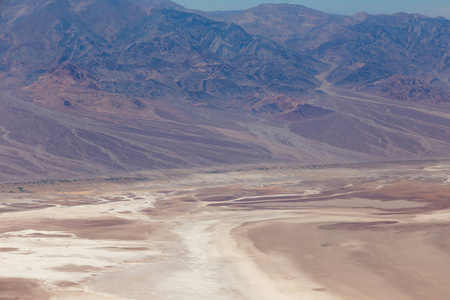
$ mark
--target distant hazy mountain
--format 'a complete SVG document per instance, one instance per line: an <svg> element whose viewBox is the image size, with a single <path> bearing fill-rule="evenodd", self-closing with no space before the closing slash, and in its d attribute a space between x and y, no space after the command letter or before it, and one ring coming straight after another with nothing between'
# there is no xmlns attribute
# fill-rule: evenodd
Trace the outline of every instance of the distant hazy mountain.
<svg viewBox="0 0 450 300"><path fill-rule="evenodd" d="M337 86L362 90L400 100L442 102L450 101L449 83L450 73L450 20L443 18L430 18L422 15L401 13L392 15L372 15L361 13L354 16L345 16L329 15L301 6L280 4L282 5L262 5L255 8L224 15L217 14L213 16L241 25L248 32L268 37L282 43L288 48L307 53L319 60L330 63L332 70L325 79ZM412 81L396 81L395 87L388 83L399 76L411 78ZM399 95L398 89L405 90L406 95ZM415 89L413 93L408 92L411 88ZM366 85L371 85L367 90Z"/></svg>
<svg viewBox="0 0 450 300"><path fill-rule="evenodd" d="M92 176L151 169L284 162L304 164L354 162L394 159L446 158L450 153L449 89L449 20L408 14L337 16L294 5L264 5L245 11L208 13L188 10L170 1L159 0L6 0L0 3L0 180L19 180L33 178Z"/></svg>
<svg viewBox="0 0 450 300"><path fill-rule="evenodd" d="M185 10L185 8L171 1L167 0L132 0L133 3L140 5L144 7L153 8L161 8L172 9Z"/></svg>
<svg viewBox="0 0 450 300"><path fill-rule="evenodd" d="M217 12L207 13L210 17L229 21L243 26L248 32L265 36L277 41L282 42L307 32L315 28L332 22L341 19L341 16L333 15L328 14L299 5L283 4L264 4L251 9L239 11L227 12Z"/></svg>

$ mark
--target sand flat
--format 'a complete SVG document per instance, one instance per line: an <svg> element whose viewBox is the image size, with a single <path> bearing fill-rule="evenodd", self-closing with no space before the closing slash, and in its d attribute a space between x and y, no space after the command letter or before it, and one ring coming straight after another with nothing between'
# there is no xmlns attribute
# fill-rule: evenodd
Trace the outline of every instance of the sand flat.
<svg viewBox="0 0 450 300"><path fill-rule="evenodd" d="M237 172L212 174L171 174L171 180L156 178L143 182L123 181L111 182L106 180L65 182L55 185L20 184L28 193L2 194L1 204L16 209L0 212L0 299L55 299L60 300L83 299L115 300L126 299L310 299L317 300L378 299L447 299L450 294L450 206L447 164L441 163L437 169L434 163L423 173L424 165L384 165L376 167L327 168L312 170L285 168Z"/></svg>
<svg viewBox="0 0 450 300"><path fill-rule="evenodd" d="M245 233L258 251L273 256L275 264L278 257L287 258L298 269L297 273L306 274L322 284L324 288L318 291L328 291L345 299L425 299L447 299L450 294L450 288L445 282L450 275L450 258L448 245L443 246L441 240L446 239L450 230L440 224L422 224L416 227L414 223L402 223L369 225L365 222L348 222L341 226L335 226L341 223L304 223L291 220L287 222L280 221L246 225Z"/></svg>

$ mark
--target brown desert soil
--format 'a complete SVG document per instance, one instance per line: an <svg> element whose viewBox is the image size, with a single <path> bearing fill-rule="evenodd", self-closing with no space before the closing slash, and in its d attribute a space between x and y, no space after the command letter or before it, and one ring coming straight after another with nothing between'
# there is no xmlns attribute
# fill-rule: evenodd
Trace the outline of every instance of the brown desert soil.
<svg viewBox="0 0 450 300"><path fill-rule="evenodd" d="M309 299L317 300L377 299L447 299L450 295L450 165L444 162L356 166L341 166L311 169L287 167L219 172L199 171L189 174L183 171L145 180L82 180L51 183L19 183L25 192L1 193L0 202L0 299L40 300L107 299ZM13 190L18 184L2 184L4 191Z"/></svg>

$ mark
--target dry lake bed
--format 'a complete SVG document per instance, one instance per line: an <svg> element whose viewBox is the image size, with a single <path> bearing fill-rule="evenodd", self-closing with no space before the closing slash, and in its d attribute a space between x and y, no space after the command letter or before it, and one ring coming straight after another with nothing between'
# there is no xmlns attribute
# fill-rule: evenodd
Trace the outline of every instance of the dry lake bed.
<svg viewBox="0 0 450 300"><path fill-rule="evenodd" d="M450 166L448 162L439 162L341 166L302 168L288 167L234 170L215 170L176 171L119 178L106 178L0 184L0 300L81 299L272 299L359 299L425 299L450 299Z"/></svg>

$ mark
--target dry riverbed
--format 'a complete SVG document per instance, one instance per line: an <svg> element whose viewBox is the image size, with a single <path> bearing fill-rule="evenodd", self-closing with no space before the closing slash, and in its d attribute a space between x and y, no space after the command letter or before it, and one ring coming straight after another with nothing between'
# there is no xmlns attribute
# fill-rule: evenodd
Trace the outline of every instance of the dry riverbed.
<svg viewBox="0 0 450 300"><path fill-rule="evenodd" d="M449 299L450 292L450 163L425 163L315 168L272 168L256 170L176 172L160 175L148 174L147 178L126 178L1 184L0 213L0 299L59 299L282 299Z"/></svg>

